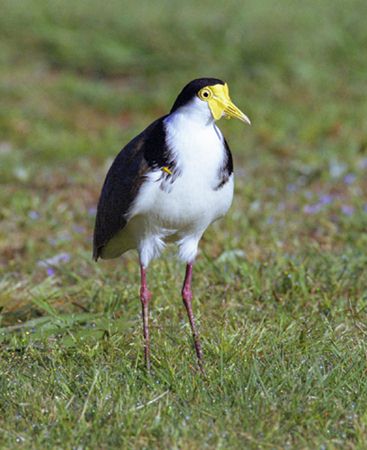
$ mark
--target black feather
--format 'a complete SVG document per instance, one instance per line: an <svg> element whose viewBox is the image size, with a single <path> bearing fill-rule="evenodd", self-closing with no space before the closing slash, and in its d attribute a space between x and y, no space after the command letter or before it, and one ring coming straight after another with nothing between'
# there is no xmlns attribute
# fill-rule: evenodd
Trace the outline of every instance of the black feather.
<svg viewBox="0 0 367 450"><path fill-rule="evenodd" d="M223 165L220 167L219 172L219 182L215 189L215 190L219 190L221 188L227 183L230 176L233 172L233 160L231 152L228 144L226 140L223 138L224 140L226 155L224 159Z"/></svg>
<svg viewBox="0 0 367 450"><path fill-rule="evenodd" d="M124 147L116 157L108 172L103 186L98 204L94 231L93 252L93 258L97 260L103 248L113 236L126 226L129 211L149 170L169 164L170 160L165 138L165 132L163 122L165 116L153 123Z"/></svg>
<svg viewBox="0 0 367 450"><path fill-rule="evenodd" d="M186 85L178 96L171 110L171 113L187 103L204 87L219 84L225 85L222 80L214 78L199 78L201 79L196 79L192 81Z"/></svg>

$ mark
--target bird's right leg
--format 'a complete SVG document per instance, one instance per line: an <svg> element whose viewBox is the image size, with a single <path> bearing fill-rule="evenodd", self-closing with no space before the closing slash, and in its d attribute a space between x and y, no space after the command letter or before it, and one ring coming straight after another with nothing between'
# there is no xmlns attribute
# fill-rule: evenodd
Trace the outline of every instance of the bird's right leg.
<svg viewBox="0 0 367 450"><path fill-rule="evenodd" d="M152 294L148 289L146 279L146 268L140 263L141 281L140 294L140 298L142 306L143 332L144 338L144 349L145 361L146 367L149 372L150 369L150 342L149 338L148 307Z"/></svg>

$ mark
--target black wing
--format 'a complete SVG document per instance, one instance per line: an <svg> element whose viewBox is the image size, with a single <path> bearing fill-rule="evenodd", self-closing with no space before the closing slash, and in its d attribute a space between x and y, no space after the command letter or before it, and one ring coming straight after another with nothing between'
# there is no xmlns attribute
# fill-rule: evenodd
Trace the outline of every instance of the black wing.
<svg viewBox="0 0 367 450"><path fill-rule="evenodd" d="M226 184L229 179L230 176L233 172L233 160L230 148L225 138L223 138L224 140L225 152L225 156L223 164L220 169L219 172L219 182L215 189L215 190L219 190L220 189Z"/></svg>
<svg viewBox="0 0 367 450"><path fill-rule="evenodd" d="M127 214L149 170L158 167L162 167L169 164L169 152L166 144L163 117L153 123L124 147L116 157L108 172L103 186L98 204L95 224L93 246L93 258L97 260L103 248L114 235L126 226L128 219Z"/></svg>

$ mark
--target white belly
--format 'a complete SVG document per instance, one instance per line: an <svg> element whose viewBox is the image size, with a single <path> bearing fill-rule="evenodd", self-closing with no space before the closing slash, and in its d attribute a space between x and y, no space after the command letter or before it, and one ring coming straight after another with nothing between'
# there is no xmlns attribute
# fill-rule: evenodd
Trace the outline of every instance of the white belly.
<svg viewBox="0 0 367 450"><path fill-rule="evenodd" d="M140 199L133 211L132 216L141 216L147 223L148 229L162 229L163 234L171 235L176 234L178 239L183 233L202 233L211 223L224 215L230 207L233 196L233 174L223 187L217 190L203 177L196 177L186 172L174 182L169 192L162 189L159 179L162 175L160 171L152 174L149 180L143 187L139 195Z"/></svg>

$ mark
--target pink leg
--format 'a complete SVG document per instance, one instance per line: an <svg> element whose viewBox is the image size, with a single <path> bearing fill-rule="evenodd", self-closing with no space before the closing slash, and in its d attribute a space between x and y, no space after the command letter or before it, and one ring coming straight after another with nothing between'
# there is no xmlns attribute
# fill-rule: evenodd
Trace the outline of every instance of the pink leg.
<svg viewBox="0 0 367 450"><path fill-rule="evenodd" d="M194 343L200 369L203 370L202 362L202 351L198 331L197 331L193 312L192 307L192 292L191 288L192 274L193 267L192 263L187 264L185 278L182 290L182 296L184 304L186 308L190 323L193 335Z"/></svg>
<svg viewBox="0 0 367 450"><path fill-rule="evenodd" d="M149 291L147 287L146 276L146 270L144 266L140 264L141 278L140 298L142 305L143 331L144 339L144 349L145 361L146 367L149 372L150 368L150 343L149 337L148 314L148 306L152 295L150 291Z"/></svg>

